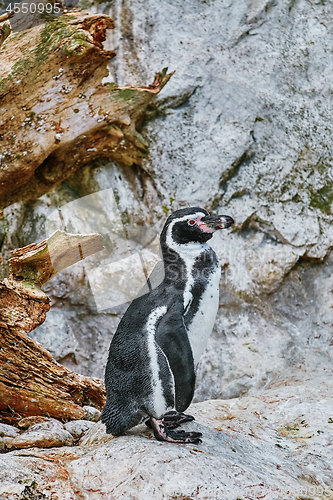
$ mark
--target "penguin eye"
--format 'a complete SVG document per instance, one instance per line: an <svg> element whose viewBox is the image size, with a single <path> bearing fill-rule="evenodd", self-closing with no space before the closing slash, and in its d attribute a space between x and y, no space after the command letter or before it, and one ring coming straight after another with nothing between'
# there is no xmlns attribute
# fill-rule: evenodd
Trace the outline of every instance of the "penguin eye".
<svg viewBox="0 0 333 500"><path fill-rule="evenodd" d="M192 219L188 221L188 224L191 226L195 225L195 220Z"/></svg>

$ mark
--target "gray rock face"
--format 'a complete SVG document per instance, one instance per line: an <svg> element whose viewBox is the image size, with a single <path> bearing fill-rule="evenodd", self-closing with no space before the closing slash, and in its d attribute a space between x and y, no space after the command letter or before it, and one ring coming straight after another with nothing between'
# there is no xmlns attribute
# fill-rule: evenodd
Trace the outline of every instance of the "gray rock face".
<svg viewBox="0 0 333 500"><path fill-rule="evenodd" d="M213 2L170 0L118 0L90 8L103 9L115 20L116 29L105 44L119 54L110 64L110 79L120 85L149 83L153 74L165 66L177 71L160 95L142 134L149 139L151 154L142 167L126 168L105 162L89 166L41 199L7 208L1 221L0 236L3 258L11 249L41 240L58 224L70 232L100 232L106 239L106 251L57 275L45 288L53 303L45 323L31 334L69 368L84 374L103 377L109 343L126 306L127 284L140 287L142 275L158 259L157 237L168 213L182 206L202 206L211 211L229 214L237 220L234 230L215 235L212 243L222 264L220 308L212 337L198 368L196 401L216 399L191 405L190 411L197 419L186 427L203 432L203 445L177 445L157 442L143 425L116 439L105 434L103 423L92 424L77 446L11 452L0 456L0 498L17 499L34 492L49 498L97 500L104 498L162 499L181 498L215 499L264 498L275 500L304 498L327 499L333 495L332 445L333 408L331 395L333 302L332 211L333 196L332 123L333 13L330 1L217 0Z"/></svg>
<svg viewBox="0 0 333 500"><path fill-rule="evenodd" d="M105 44L119 54L110 63L110 79L120 85L149 83L153 74L164 66L177 71L158 97L158 103L141 133L150 140L151 154L142 167L126 168L104 162L90 166L35 202L14 205L5 210L0 236L3 257L12 249L42 239L57 219L53 214L62 211L64 228L71 232L99 232L106 237L106 252L61 273L44 288L52 300L52 307L44 324L31 334L61 362L79 373L103 377L109 344L125 307L126 293L115 306L107 287L113 292L112 272L114 263L133 255L133 264L127 262L129 274L117 266L118 283L135 283L138 254L148 250L151 263L157 255L155 237L164 224L166 214L182 206L202 206L217 213L227 213L237 220L232 233L216 235L212 243L222 262L221 305L213 334L198 369L196 401L211 398L233 398L246 393L251 395L288 367L305 365L311 370L317 363L330 370L332 361L332 258L329 253L333 241L332 216L333 188L331 75L333 66L332 31L333 13L330 2L248 0L203 2L199 1L115 0L90 9L105 9L114 20L116 28ZM103 190L112 190L112 202L99 202L89 196ZM69 204L88 195L85 205ZM141 228L150 228L149 236Z"/></svg>

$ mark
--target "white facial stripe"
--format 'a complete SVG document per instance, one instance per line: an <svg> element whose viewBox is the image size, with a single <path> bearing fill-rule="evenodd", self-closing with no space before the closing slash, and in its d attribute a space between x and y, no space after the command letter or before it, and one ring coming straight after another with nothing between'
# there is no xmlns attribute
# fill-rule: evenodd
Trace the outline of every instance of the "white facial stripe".
<svg viewBox="0 0 333 500"><path fill-rule="evenodd" d="M183 247L186 245L180 245L172 241L172 230L175 223L182 221L187 221L192 219L196 221L197 223L205 214L202 212L197 212L197 213L179 218L173 220L170 224L168 228L166 238L166 242L169 248L171 248L176 251L177 251L179 247Z"/></svg>
<svg viewBox="0 0 333 500"><path fill-rule="evenodd" d="M181 257L185 264L187 277L186 281L186 285L183 296L184 306L184 310L193 299L191 289L194 283L192 272L195 260L199 255L209 247L207 243L191 242L184 244L179 244L173 241L172 236L172 231L173 227L176 222L189 220L193 219L197 221L206 215L202 212L197 212L197 213L179 218L173 220L167 229L166 240L167 246L176 252Z"/></svg>
<svg viewBox="0 0 333 500"><path fill-rule="evenodd" d="M159 371L157 349L155 338L156 324L159 319L167 312L167 306L162 306L153 310L150 314L148 318L147 324L148 342L148 347L150 358L150 364L152 375L153 394L154 400L153 404L155 412L160 416L166 412L166 404L165 399L163 394L163 390L160 378Z"/></svg>

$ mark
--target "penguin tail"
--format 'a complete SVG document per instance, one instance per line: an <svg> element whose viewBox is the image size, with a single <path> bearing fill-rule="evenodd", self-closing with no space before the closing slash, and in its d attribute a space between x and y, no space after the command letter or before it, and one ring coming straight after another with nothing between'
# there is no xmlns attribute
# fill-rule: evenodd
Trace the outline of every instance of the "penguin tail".
<svg viewBox="0 0 333 500"><path fill-rule="evenodd" d="M142 422L146 415L143 415L141 411L134 414L130 412L127 413L123 410L119 411L114 407L107 402L102 411L101 416L101 420L106 426L106 433L111 434L115 436L119 436L128 430Z"/></svg>

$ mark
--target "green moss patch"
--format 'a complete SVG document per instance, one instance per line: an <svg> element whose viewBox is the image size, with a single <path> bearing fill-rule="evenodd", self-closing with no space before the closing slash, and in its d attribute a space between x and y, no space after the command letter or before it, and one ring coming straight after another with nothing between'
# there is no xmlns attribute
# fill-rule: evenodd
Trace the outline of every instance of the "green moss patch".
<svg viewBox="0 0 333 500"><path fill-rule="evenodd" d="M314 189L310 189L310 204L313 208L317 208L327 215L332 215L333 191L333 182L329 182L320 189L316 191Z"/></svg>
<svg viewBox="0 0 333 500"><path fill-rule="evenodd" d="M0 82L0 92L4 92L12 86L13 81L22 80L28 76L34 79L41 71L40 67L48 60L49 54L56 53L59 47L61 47L60 55L65 57L71 55L81 56L85 54L86 50L91 48L91 44L89 41L89 34L84 30L80 30L74 26L70 26L65 22L75 18L70 15L65 15L60 18L46 22L44 27L40 35L40 42L34 51L23 56L16 61L12 68L11 74ZM24 34L29 37L29 31Z"/></svg>
<svg viewBox="0 0 333 500"><path fill-rule="evenodd" d="M113 99L121 99L126 101L131 99L134 98L138 91L137 90L128 88L129 89L122 89L118 88L114 82L108 82L107 85L108 86L110 90L110 94Z"/></svg>

